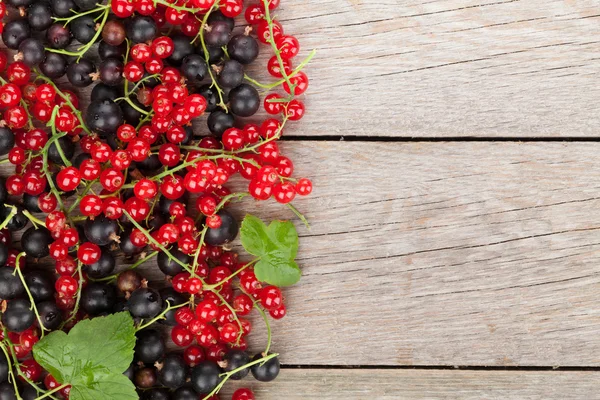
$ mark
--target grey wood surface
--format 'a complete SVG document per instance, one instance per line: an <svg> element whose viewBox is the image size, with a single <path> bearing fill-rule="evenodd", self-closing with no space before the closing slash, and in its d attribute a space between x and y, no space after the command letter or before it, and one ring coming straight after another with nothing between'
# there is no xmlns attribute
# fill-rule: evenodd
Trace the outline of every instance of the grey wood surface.
<svg viewBox="0 0 600 400"><path fill-rule="evenodd" d="M523 371L464 371L430 370L297 370L284 369L276 381L267 384L254 382L249 378L226 386L222 399L230 399L229 395L237 387L251 387L255 392L257 400L295 400L318 399L341 400L389 400L410 399L433 400L542 400L555 399L568 400L597 399L600 386L595 372L568 372L546 371L541 372Z"/></svg>
<svg viewBox="0 0 600 400"><path fill-rule="evenodd" d="M475 136L480 137L553 137L596 136L600 120L597 112L600 90L594 82L599 73L600 31L598 2L594 0L403 0L387 1L363 0L297 0L284 2L276 14L282 21L287 32L297 35L303 47L303 56L312 48L319 50L317 56L306 71L312 82L307 99L308 107L306 119L289 133L300 135L337 135L423 137Z"/></svg>
<svg viewBox="0 0 600 400"><path fill-rule="evenodd" d="M304 277L298 285L284 290L290 315L274 324L274 351L281 352L283 363L305 365L600 366L598 291L600 287L599 257L600 199L597 194L600 166L595 159L599 146L591 143L412 143L296 142L283 144L284 153L297 161L297 176L313 176L316 189L312 196L295 202L313 223L310 231L297 221L300 237L299 261ZM243 210L269 220L294 216L281 205L246 200L230 207L241 219ZM266 336L259 321L250 346L255 352L264 347ZM151 279L162 280L162 275L152 263L143 269Z"/></svg>

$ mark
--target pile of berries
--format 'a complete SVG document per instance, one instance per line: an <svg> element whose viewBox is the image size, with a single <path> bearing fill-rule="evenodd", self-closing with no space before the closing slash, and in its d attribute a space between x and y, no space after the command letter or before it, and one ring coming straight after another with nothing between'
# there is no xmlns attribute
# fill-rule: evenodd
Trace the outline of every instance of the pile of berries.
<svg viewBox="0 0 600 400"><path fill-rule="evenodd" d="M290 202L313 191L309 178L294 179L294 164L277 145L286 124L301 120L307 110L301 98L310 83L303 69L315 52L297 63L301 45L271 15L281 1L265 0L245 5L242 0L8 0L0 3L1 39L11 53L0 52L0 163L14 164L14 172L0 181L0 399L69 398L69 390L41 368L31 356L33 345L51 330L68 330L83 319L126 311L140 324L133 363L127 373L143 399L219 399L220 375L236 370L228 379L241 379L250 373L260 382L275 380L280 368L278 358L267 349L250 357L246 338L253 329L249 316L255 310L266 322L286 316L281 288L257 280L252 263L243 262L228 246L238 235L240 222L225 208L246 195L258 200L274 199L304 219ZM265 69L275 82L263 84L245 74L245 68L256 60L260 51L272 52ZM166 277L167 287L153 289L136 269L154 259ZM247 181L247 190L232 193L225 184L239 176ZM26 267L42 259L50 259L55 271L42 271ZM164 331L155 329L156 323L171 327L166 337L182 352L167 352ZM254 400L251 389L236 390L232 400ZM20 249L13 247L11 233L22 230ZM56 80L66 75L70 89L57 86ZM257 113L262 106L268 118L260 120ZM129 265L118 265L123 258ZM87 100L79 94L90 93Z"/></svg>

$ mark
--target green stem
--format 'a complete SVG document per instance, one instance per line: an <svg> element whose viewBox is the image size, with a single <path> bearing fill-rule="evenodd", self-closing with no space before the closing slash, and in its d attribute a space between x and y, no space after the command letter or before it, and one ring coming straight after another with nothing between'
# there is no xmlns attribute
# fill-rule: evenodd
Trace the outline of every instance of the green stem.
<svg viewBox="0 0 600 400"><path fill-rule="evenodd" d="M219 290L211 290L211 292L217 296L222 303L224 305L228 308L234 318L234 320L237 324L239 329L236 341L236 344L240 344L239 343L243 335L243 326L235 310L222 296L218 291Z"/></svg>
<svg viewBox="0 0 600 400"><path fill-rule="evenodd" d="M78 13L70 17L66 17L62 18L52 17L52 18L55 22L66 21L64 25L66 27L71 21L83 16L86 15L90 14L95 13L104 9L110 8L110 4L106 4L108 5L101 5L98 7L94 9L84 12Z"/></svg>
<svg viewBox="0 0 600 400"><path fill-rule="evenodd" d="M284 78L284 80L288 85L290 90L290 94L294 96L295 90L295 85L291 84L290 78L287 74L285 70L285 65L281 56L280 51L277 46L274 39L273 21L270 14L269 4L269 0L262 0L264 5L265 15L265 19L267 22L269 29L269 37L268 41L271 45L279 64L281 72Z"/></svg>
<svg viewBox="0 0 600 400"><path fill-rule="evenodd" d="M291 203L287 203L286 205L300 220L304 223L308 230L310 230L310 225L308 221L305 216L296 209Z"/></svg>
<svg viewBox="0 0 600 400"><path fill-rule="evenodd" d="M8 204L4 204L5 207L10 207L11 209L8 216L5 219L0 225L0 230L4 229L9 223L13 217L13 216L17 214L17 207L13 205Z"/></svg>
<svg viewBox="0 0 600 400"><path fill-rule="evenodd" d="M52 395L53 394L69 386L69 384L64 384L60 386L59 386L52 390L45 393L45 394L41 396L36 398L35 400L41 400Z"/></svg>
<svg viewBox="0 0 600 400"><path fill-rule="evenodd" d="M32 215L28 210L22 210L23 214L30 220L36 229L38 228L38 226L44 227L45 226L45 222Z"/></svg>
<svg viewBox="0 0 600 400"><path fill-rule="evenodd" d="M4 343L0 342L0 348L4 354L6 358L7 362L9 381L12 381L14 388L15 392L18 396L18 390L16 378L11 365L10 362L11 357L10 356L8 350L5 346ZM4 339L8 341L8 338ZM20 396L17 398L21 399Z"/></svg>
<svg viewBox="0 0 600 400"><path fill-rule="evenodd" d="M43 324L43 323L36 306L35 301L21 271L20 264L20 259L27 253L22 252L17 255L15 265L15 271L12 275L17 274L23 285L25 289L31 304L30 310L34 310L33 311L36 317L41 330L41 338L43 338L47 329Z"/></svg>
<svg viewBox="0 0 600 400"><path fill-rule="evenodd" d="M242 267L220 282L215 284L205 286L204 289L205 290L213 291L219 287L232 279L244 270L258 262L261 259L257 258L247 263Z"/></svg>
<svg viewBox="0 0 600 400"><path fill-rule="evenodd" d="M141 324L136 328L136 332L144 329L150 326L156 322L165 318L165 315L170 311L174 309L177 309L188 305L189 301L182 304L171 306L169 301L167 301L167 307L157 316L146 323L142 324Z"/></svg>
<svg viewBox="0 0 600 400"><path fill-rule="evenodd" d="M82 270L83 264L79 261L77 270L78 276L78 290L76 299L74 307L68 319L61 324L60 329L61 329L65 326L75 318L79 309L82 291L84 283L83 275Z"/></svg>
<svg viewBox="0 0 600 400"><path fill-rule="evenodd" d="M273 83L269 84L263 84L255 80L247 75L243 77L248 81L257 86L264 89L272 89L286 82L285 77ZM292 78L300 72L312 59L316 55L316 51L314 48L305 59L288 75L288 78ZM281 74L285 76L284 72Z"/></svg>

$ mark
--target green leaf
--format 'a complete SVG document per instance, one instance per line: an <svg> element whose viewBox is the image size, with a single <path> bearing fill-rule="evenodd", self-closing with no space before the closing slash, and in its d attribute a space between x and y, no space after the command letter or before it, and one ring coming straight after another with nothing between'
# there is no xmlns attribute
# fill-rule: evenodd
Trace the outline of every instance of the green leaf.
<svg viewBox="0 0 600 400"><path fill-rule="evenodd" d="M72 385L69 400L103 400L107 399L120 400L137 400L138 396L135 390L135 387L131 381L125 376L121 374L114 374L103 377L102 380L93 383L89 385Z"/></svg>
<svg viewBox="0 0 600 400"><path fill-rule="evenodd" d="M132 317L126 311L112 315L79 322L68 334L58 331L51 333L34 345L33 354L36 361L53 375L59 383L72 385L71 399L103 399L128 400L137 398L134 387L123 375L124 380L120 378L133 360L133 349L135 345L135 330Z"/></svg>
<svg viewBox="0 0 600 400"><path fill-rule="evenodd" d="M241 242L248 253L256 256L260 259L255 266L255 272L258 279L277 286L287 286L292 285L300 280L301 272L294 260L297 254L298 246L298 236L294 225L288 221L273 221L268 227L256 216L247 215L242 223L241 232Z"/></svg>

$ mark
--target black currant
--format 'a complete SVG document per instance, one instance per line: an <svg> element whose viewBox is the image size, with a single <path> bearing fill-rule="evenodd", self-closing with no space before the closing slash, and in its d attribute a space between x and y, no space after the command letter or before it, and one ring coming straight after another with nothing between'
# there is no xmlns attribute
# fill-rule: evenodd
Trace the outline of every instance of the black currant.
<svg viewBox="0 0 600 400"><path fill-rule="evenodd" d="M163 366L159 368L158 375L158 380L161 385L174 389L175 389L181 386L185 383L187 369L182 357L174 352L166 356L161 363Z"/></svg>
<svg viewBox="0 0 600 400"><path fill-rule="evenodd" d="M227 46L229 57L245 65L252 63L259 56L259 48L258 41L250 36L241 34L232 37Z"/></svg>
<svg viewBox="0 0 600 400"><path fill-rule="evenodd" d="M14 133L7 127L0 127L0 155L6 155L14 147L15 141Z"/></svg>
<svg viewBox="0 0 600 400"><path fill-rule="evenodd" d="M191 42L192 39L190 37L183 35L179 34L172 37L174 48L173 52L167 59L170 64L177 67L181 66L184 59L188 56L194 53L195 49L193 44Z"/></svg>
<svg viewBox="0 0 600 400"><path fill-rule="evenodd" d="M130 365L126 371L122 374L124 375L131 381L133 381L135 376L135 364L130 364Z"/></svg>
<svg viewBox="0 0 600 400"><path fill-rule="evenodd" d="M156 372L156 368L152 367L146 367L139 370L135 373L134 382L137 387L144 389L150 388L156 385L157 381Z"/></svg>
<svg viewBox="0 0 600 400"><path fill-rule="evenodd" d="M8 245L3 243L0 243L0 266L4 266L6 263L8 259L9 249L8 250Z"/></svg>
<svg viewBox="0 0 600 400"><path fill-rule="evenodd" d="M16 50L23 41L31 36L31 30L27 20L23 19L18 19L8 22L4 27L2 33L2 38L5 45L7 47L10 49Z"/></svg>
<svg viewBox="0 0 600 400"><path fill-rule="evenodd" d="M83 162L84 161L92 158L92 156L88 153L80 153L80 154L76 156L72 163L76 168L80 168Z"/></svg>
<svg viewBox="0 0 600 400"><path fill-rule="evenodd" d="M28 9L27 12L28 20L30 27L34 30L39 31L43 31L49 28L52 23L52 15L50 6L46 1L34 2Z"/></svg>
<svg viewBox="0 0 600 400"><path fill-rule="evenodd" d="M162 310L162 301L160 295L156 290L149 288L144 288L143 287L132 292L128 302L128 307L132 316L136 318L155 318Z"/></svg>
<svg viewBox="0 0 600 400"><path fill-rule="evenodd" d="M114 307L117 300L116 291L113 285L104 283L92 282L82 289L81 298L81 306L84 311L91 315L97 315L111 311Z"/></svg>
<svg viewBox="0 0 600 400"><path fill-rule="evenodd" d="M21 394L22 400L36 400L40 395L36 389L32 386L30 385L26 385L26 387L22 390Z"/></svg>
<svg viewBox="0 0 600 400"><path fill-rule="evenodd" d="M216 10L210 14L207 20L207 22L209 25L214 23L218 21L223 22L225 22L228 26L229 30L231 31L233 30L235 26L235 22L234 18L228 17L223 14L220 10Z"/></svg>
<svg viewBox="0 0 600 400"><path fill-rule="evenodd" d="M46 329L50 330L54 330L59 327L63 320L61 311L58 307L55 301L45 301L36 305L39 314L41 319L42 323Z"/></svg>
<svg viewBox="0 0 600 400"><path fill-rule="evenodd" d="M77 7L73 0L52 0L51 3L52 10L55 16L61 18L69 17L73 14L73 10L77 11Z"/></svg>
<svg viewBox="0 0 600 400"><path fill-rule="evenodd" d="M8 379L8 365L9 367L8 361L4 352L0 352L0 383L6 382Z"/></svg>
<svg viewBox="0 0 600 400"><path fill-rule="evenodd" d="M127 50L127 46L125 42L118 46L113 46L109 44L104 41L101 41L98 48L98 54L101 59L105 59L111 57L113 57L121 59L125 54Z"/></svg>
<svg viewBox="0 0 600 400"><path fill-rule="evenodd" d="M218 77L218 82L221 87L228 88L233 88L239 85L243 82L244 76L244 69L242 64L235 60L228 60L223 63L223 65Z"/></svg>
<svg viewBox="0 0 600 400"><path fill-rule="evenodd" d="M11 6L15 8L27 7L32 4L34 0L7 0L6 3Z"/></svg>
<svg viewBox="0 0 600 400"><path fill-rule="evenodd" d="M123 70L124 66L122 61L116 58L109 58L103 60L99 67L99 72L101 81L106 84L110 86L116 86L123 82Z"/></svg>
<svg viewBox="0 0 600 400"><path fill-rule="evenodd" d="M49 27L46 33L46 38L48 43L51 48L58 49L63 49L67 47L71 43L72 37L71 32L67 24L66 28L63 24L57 23Z"/></svg>
<svg viewBox="0 0 600 400"><path fill-rule="evenodd" d="M238 234L239 228L239 224L229 212L225 210L220 210L217 214L221 219L222 222L220 228L209 228L206 233L205 240L207 244L214 246L226 244L234 240Z"/></svg>
<svg viewBox="0 0 600 400"><path fill-rule="evenodd" d="M35 320L35 315L31 308L31 304L29 300L23 299L15 299L7 302L6 310L3 312L1 320L3 325L11 332L21 332L26 330L31 327Z"/></svg>
<svg viewBox="0 0 600 400"><path fill-rule="evenodd" d="M141 287L142 283L142 277L135 271L131 270L127 270L122 272L118 275L117 282L117 286L120 291L124 293L132 292L136 290Z"/></svg>
<svg viewBox="0 0 600 400"><path fill-rule="evenodd" d="M102 215L93 219L90 218L86 219L84 226L84 231L86 236L89 241L98 245L103 246L107 245L118 238L117 234L119 229L116 220L110 219Z"/></svg>
<svg viewBox="0 0 600 400"><path fill-rule="evenodd" d="M40 70L43 74L49 78L53 79L57 79L65 75L67 68L67 60L65 56L61 54L50 52L46 52L44 61L39 65Z"/></svg>
<svg viewBox="0 0 600 400"><path fill-rule="evenodd" d="M85 122L90 130L106 134L111 133L115 133L117 129L123 122L123 114L120 107L113 101L108 99L91 102L85 114Z"/></svg>
<svg viewBox="0 0 600 400"><path fill-rule="evenodd" d="M208 47L209 62L211 65L219 62L223 60L225 55L224 51L222 47ZM198 51L200 55L205 56L204 52L202 48L203 47L199 47Z"/></svg>
<svg viewBox="0 0 600 400"><path fill-rule="evenodd" d="M134 244L131 240L131 228L129 228L120 235L121 239L119 246L121 250L126 256L130 257L136 255L140 253L144 250L144 247L139 247Z"/></svg>
<svg viewBox="0 0 600 400"><path fill-rule="evenodd" d="M203 361L193 368L191 372L191 384L196 392L202 395L212 392L220 382L221 378L220 377L221 370L217 364L213 361Z"/></svg>
<svg viewBox="0 0 600 400"><path fill-rule="evenodd" d="M250 357L246 352L239 350L231 350L224 356L224 361L226 364L225 369L224 367L225 372L230 372L237 369L242 367L250 362ZM234 380L240 380L247 376L250 372L250 368L246 368L234 374L229 377Z"/></svg>
<svg viewBox="0 0 600 400"><path fill-rule="evenodd" d="M212 133L215 135L220 136L228 129L234 127L235 119L233 115L224 111L220 109L218 109L212 112L211 112L207 120L207 124L210 131Z"/></svg>
<svg viewBox="0 0 600 400"><path fill-rule="evenodd" d="M172 400L198 400L199 397L197 393L190 387L188 387L184 386L179 388L174 392L172 396Z"/></svg>
<svg viewBox="0 0 600 400"><path fill-rule="evenodd" d="M42 62L44 58L45 54L45 49L43 43L39 39L33 38L27 38L20 43L19 48L19 53L22 57L22 61L29 66L35 66Z"/></svg>
<svg viewBox="0 0 600 400"><path fill-rule="evenodd" d="M63 158L58 149L58 145L66 160L70 160L73 158L75 151L75 146L68 136L63 136L51 144L48 149L48 157L53 163L61 165L65 165Z"/></svg>
<svg viewBox="0 0 600 400"><path fill-rule="evenodd" d="M22 200L22 204L25 209L25 210L36 213L41 212L38 205L38 200L39 196L29 195L31 194L25 193L24 192Z"/></svg>
<svg viewBox="0 0 600 400"><path fill-rule="evenodd" d="M0 400L17 400L17 399L13 384L8 382L5 382L0 384Z"/></svg>
<svg viewBox="0 0 600 400"><path fill-rule="evenodd" d="M89 15L85 15L77 18L71 22L70 27L73 37L82 44L86 44L93 40L96 34L96 22L93 16Z"/></svg>
<svg viewBox="0 0 600 400"><path fill-rule="evenodd" d="M218 97L218 93L216 89L211 86L213 85L207 84L208 85L203 85L198 88L198 94L202 95L207 101L207 106L206 111L210 113L217 109L217 105L219 101Z"/></svg>
<svg viewBox="0 0 600 400"><path fill-rule="evenodd" d="M96 84L93 89L90 97L92 102L104 100L108 99L112 101L116 100L120 95L119 88L113 86L109 86L101 82Z"/></svg>
<svg viewBox="0 0 600 400"><path fill-rule="evenodd" d="M230 91L229 96L229 100L231 111L234 114L241 117L249 117L255 114L258 110L261 103L258 91L251 85L243 83Z"/></svg>
<svg viewBox="0 0 600 400"><path fill-rule="evenodd" d="M54 240L48 230L42 227L38 228L32 227L25 231L21 239L21 243L23 250L29 257L36 258L42 258L50 254L48 247Z"/></svg>
<svg viewBox="0 0 600 400"><path fill-rule="evenodd" d="M254 364L251 368L251 372L255 379L262 382L269 382L274 380L278 375L280 371L280 363L278 357L274 357L263 363ZM253 357L252 362L263 358L262 353L258 353Z"/></svg>
<svg viewBox="0 0 600 400"><path fill-rule="evenodd" d="M228 43L231 32L230 24L225 21L216 21L208 25L208 30L204 33L204 37L206 45L210 47L220 47L224 46Z"/></svg>
<svg viewBox="0 0 600 400"><path fill-rule="evenodd" d="M157 170L158 168L162 167L162 163L160 161L158 157L158 154L154 153L153 153L144 160L144 161L136 163L137 167L144 173L149 172L153 172Z"/></svg>
<svg viewBox="0 0 600 400"><path fill-rule="evenodd" d="M78 8L82 11L86 11L90 10L94 8L98 2L97 0L74 0L74 1Z"/></svg>
<svg viewBox="0 0 600 400"><path fill-rule="evenodd" d="M74 62L70 64L67 68L67 77L69 81L73 86L78 87L85 87L89 85L93 82L93 74L97 71L94 63L87 59L83 58L78 62Z"/></svg>
<svg viewBox="0 0 600 400"><path fill-rule="evenodd" d="M164 196L160 198L158 205L158 212L162 215L167 217L168 218L170 217L170 213L169 209L173 202L177 201L183 203L184 205L188 203L189 198L189 194L187 191L186 193L176 200L172 200L168 199Z"/></svg>
<svg viewBox="0 0 600 400"><path fill-rule="evenodd" d="M163 310L167 308L167 303L172 306L177 305L183 304L187 300L182 294L178 293L171 287L167 287L160 290L160 295L163 300ZM160 323L169 326L174 326L178 324L175 318L176 309L171 309L164 315L164 319L160 320Z"/></svg>
<svg viewBox="0 0 600 400"><path fill-rule="evenodd" d="M127 31L127 36L132 42L136 43L140 43L150 41L155 38L158 30L156 23L153 18L148 16L137 15L128 22L126 27Z"/></svg>
<svg viewBox="0 0 600 400"><path fill-rule="evenodd" d="M152 329L145 329L140 331L136 334L137 338L136 342L134 360L147 364L153 364L159 360L164 356L166 348L165 343L159 331Z"/></svg>
<svg viewBox="0 0 600 400"><path fill-rule="evenodd" d="M88 274L88 276L94 279L100 279L108 276L114 271L116 264L115 258L107 249L103 249L99 260L95 263L88 266L86 270Z"/></svg>
<svg viewBox="0 0 600 400"><path fill-rule="evenodd" d="M124 101L120 103L120 107L122 111L123 117L126 123L133 124L131 125L137 126L144 115L139 111L137 110L127 102ZM138 108L148 111L148 107L143 106L135 97L132 97L131 100Z"/></svg>
<svg viewBox="0 0 600 400"><path fill-rule="evenodd" d="M21 296L25 293L25 289L18 275L16 274L14 269L10 267L0 267L0 299L9 300L17 298Z"/></svg>
<svg viewBox="0 0 600 400"><path fill-rule="evenodd" d="M55 289L54 286L54 281L51 275L48 271L40 270L33 270L26 273L24 277L35 303L51 300L54 298Z"/></svg>
<svg viewBox="0 0 600 400"><path fill-rule="evenodd" d="M109 20L104 26L102 31L102 35L103 41L113 46L118 46L122 44L125 40L126 36L126 31L124 26L122 22L117 20Z"/></svg>
<svg viewBox="0 0 600 400"><path fill-rule="evenodd" d="M10 220L6 226L7 229L11 231L17 231L23 229L27 224L29 220L27 218L23 213L24 209L21 205L16 205L16 212ZM4 221L7 217L8 218L11 212L11 207L5 207L2 205L0 205L0 221Z"/></svg>
<svg viewBox="0 0 600 400"><path fill-rule="evenodd" d="M193 82L199 82L203 80L208 71L208 68L205 59L201 55L195 54L190 54L184 58L181 67L181 71L184 76L189 80Z"/></svg>
<svg viewBox="0 0 600 400"><path fill-rule="evenodd" d="M172 400L170 396L170 393L168 389L164 388L154 388L152 389L143 391L143 393L141 397L142 400Z"/></svg>
<svg viewBox="0 0 600 400"><path fill-rule="evenodd" d="M182 272L183 270L181 265L168 257L165 252L159 252L157 259L157 263L159 268L165 275L174 276ZM182 252L176 248L172 248L170 252L174 257L180 261L185 264L189 264L191 260L190 256Z"/></svg>

